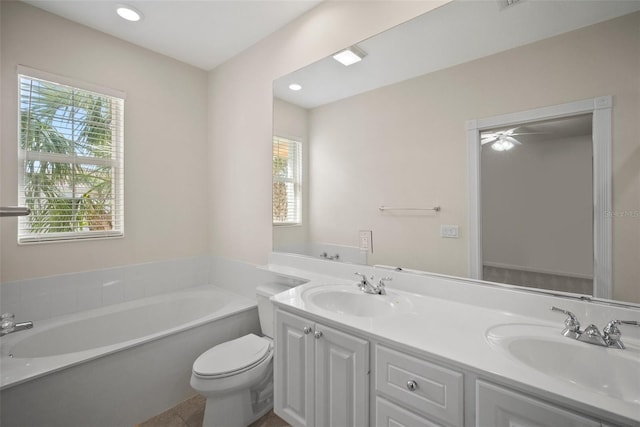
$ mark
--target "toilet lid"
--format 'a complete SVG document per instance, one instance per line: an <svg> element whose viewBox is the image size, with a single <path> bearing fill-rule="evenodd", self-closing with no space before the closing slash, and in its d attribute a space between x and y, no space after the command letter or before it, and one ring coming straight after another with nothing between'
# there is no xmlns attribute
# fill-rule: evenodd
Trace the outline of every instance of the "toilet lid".
<svg viewBox="0 0 640 427"><path fill-rule="evenodd" d="M223 376L247 369L260 362L268 355L271 348L271 344L270 340L251 334L244 336L218 345L210 349L197 358L193 365L193 370L197 375L204 376Z"/></svg>

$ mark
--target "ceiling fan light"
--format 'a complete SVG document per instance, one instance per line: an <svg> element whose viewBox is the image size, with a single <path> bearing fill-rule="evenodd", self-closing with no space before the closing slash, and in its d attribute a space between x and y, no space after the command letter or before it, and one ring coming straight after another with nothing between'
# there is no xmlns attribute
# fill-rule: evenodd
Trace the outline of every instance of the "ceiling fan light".
<svg viewBox="0 0 640 427"><path fill-rule="evenodd" d="M492 149L496 150L497 151L507 151L514 147L513 143L507 140L503 139L499 139L499 140L495 142L491 145Z"/></svg>

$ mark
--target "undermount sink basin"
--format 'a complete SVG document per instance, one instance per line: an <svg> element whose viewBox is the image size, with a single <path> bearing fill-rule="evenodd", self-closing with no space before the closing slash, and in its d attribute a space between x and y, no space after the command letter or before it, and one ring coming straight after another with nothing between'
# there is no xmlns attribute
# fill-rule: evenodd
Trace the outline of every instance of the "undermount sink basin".
<svg viewBox="0 0 640 427"><path fill-rule="evenodd" d="M328 285L315 287L307 290L302 294L302 299L311 306L335 313L360 317L371 317L386 316L397 312L401 309L408 309L410 303L408 299L393 292L388 291L386 295L367 294L358 289L356 285Z"/></svg>
<svg viewBox="0 0 640 427"><path fill-rule="evenodd" d="M596 346L564 337L560 333L561 329L535 325L513 324L493 327L486 332L488 341L518 361L546 375L561 379L618 399L640 405L640 352L635 348L619 349Z"/></svg>

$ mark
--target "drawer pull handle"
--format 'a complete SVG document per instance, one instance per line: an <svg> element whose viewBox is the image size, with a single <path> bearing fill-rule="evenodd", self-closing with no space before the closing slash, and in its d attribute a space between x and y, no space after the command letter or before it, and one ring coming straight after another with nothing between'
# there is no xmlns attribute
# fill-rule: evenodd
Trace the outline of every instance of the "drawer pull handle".
<svg viewBox="0 0 640 427"><path fill-rule="evenodd" d="M313 330L309 327L307 326L303 328L303 331L305 335L307 335Z"/></svg>
<svg viewBox="0 0 640 427"><path fill-rule="evenodd" d="M411 381L408 381L406 387L407 385L408 390L413 391L414 391L418 388L418 384L413 380L409 380Z"/></svg>
<svg viewBox="0 0 640 427"><path fill-rule="evenodd" d="M323 333L320 331L316 331L314 334L315 339L320 339L322 337Z"/></svg>

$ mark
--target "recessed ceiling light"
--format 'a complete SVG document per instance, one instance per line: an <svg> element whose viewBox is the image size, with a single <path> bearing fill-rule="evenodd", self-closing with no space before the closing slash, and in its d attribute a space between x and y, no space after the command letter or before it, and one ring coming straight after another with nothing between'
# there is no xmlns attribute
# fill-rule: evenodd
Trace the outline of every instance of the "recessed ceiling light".
<svg viewBox="0 0 640 427"><path fill-rule="evenodd" d="M289 85L289 89L293 91L298 91L302 89L302 87L301 85L296 83L293 83Z"/></svg>
<svg viewBox="0 0 640 427"><path fill-rule="evenodd" d="M135 22L142 20L142 13L136 9L131 6L125 5L118 5L116 11L119 16L128 21Z"/></svg>
<svg viewBox="0 0 640 427"><path fill-rule="evenodd" d="M347 48L333 55L333 58L345 66L349 66L358 62L362 60L366 56L365 52L355 46L350 46L352 47Z"/></svg>

